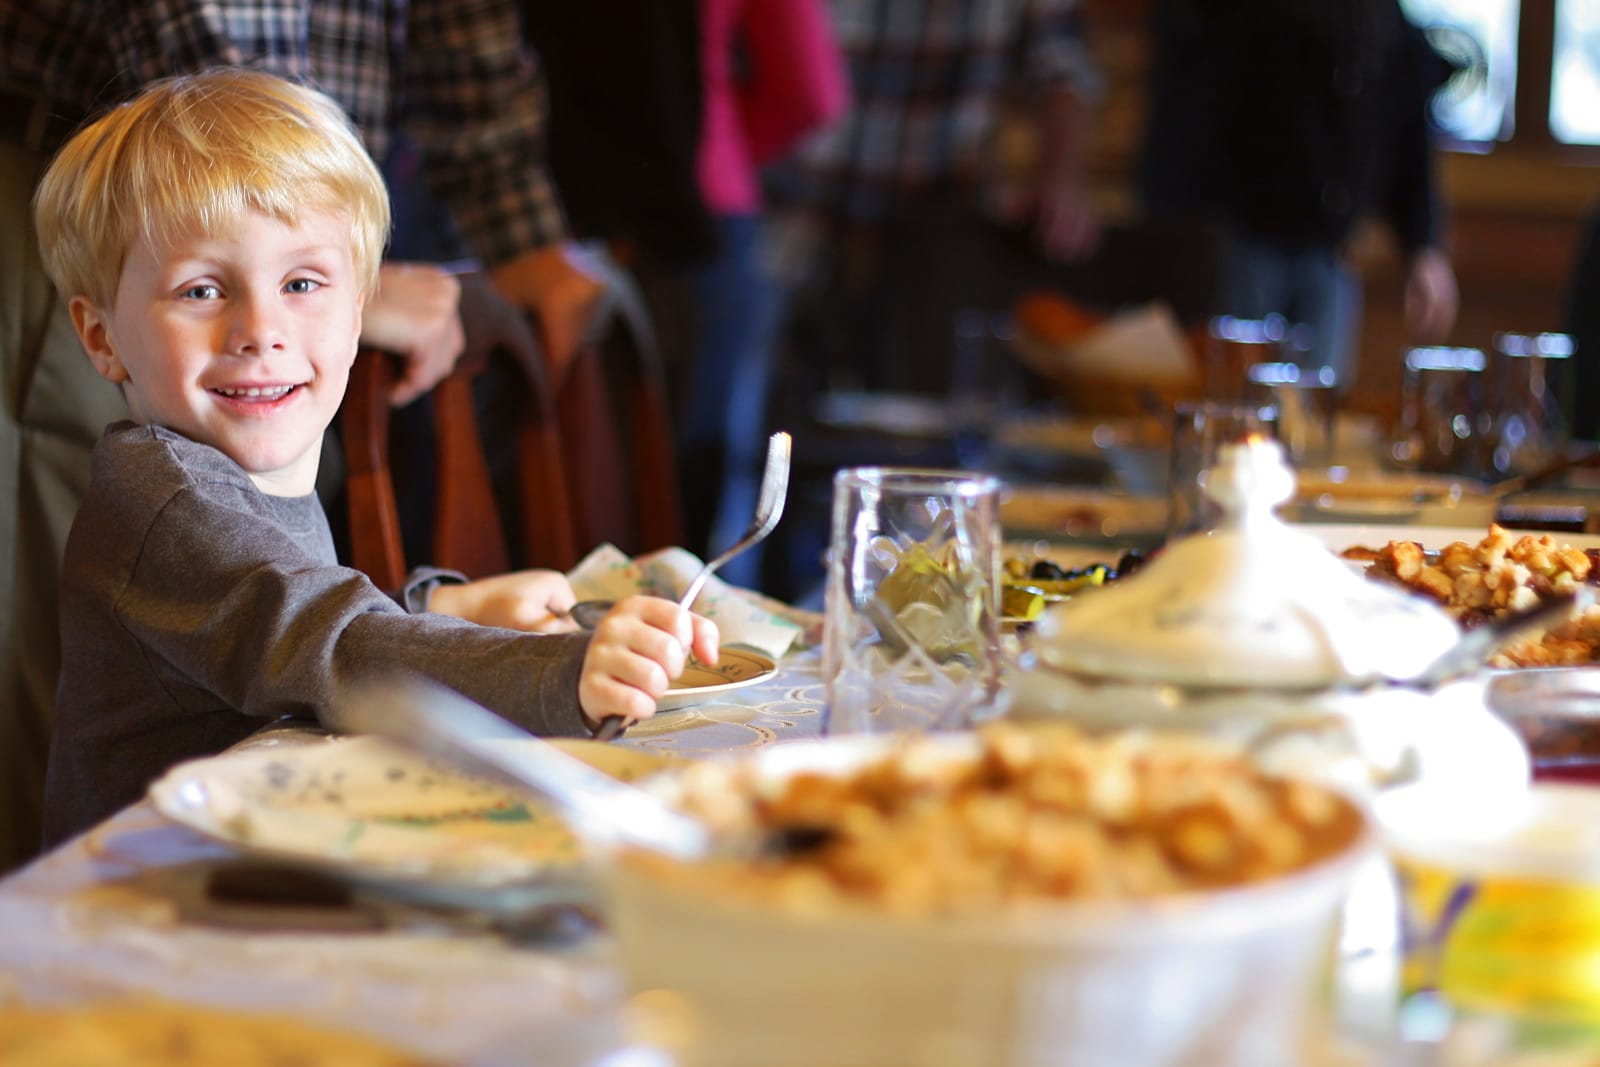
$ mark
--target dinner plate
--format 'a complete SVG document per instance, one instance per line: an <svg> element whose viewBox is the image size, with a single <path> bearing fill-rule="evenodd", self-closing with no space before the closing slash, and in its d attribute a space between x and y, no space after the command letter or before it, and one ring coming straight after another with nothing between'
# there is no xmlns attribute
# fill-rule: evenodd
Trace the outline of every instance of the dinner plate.
<svg viewBox="0 0 1600 1067"><path fill-rule="evenodd" d="M248 749L178 764L149 788L154 807L173 821L255 857L322 870L352 882L425 903L512 910L586 894L578 842L554 812L522 794L373 737L359 736L288 748ZM672 765L672 757L592 741L558 740L553 744L614 777L630 781ZM509 747L538 741L495 741Z"/></svg>
<svg viewBox="0 0 1600 1067"><path fill-rule="evenodd" d="M1161 497L1128 495L1096 490L1064 487L1012 485L1003 489L1000 507L1000 520L1007 539L1014 539L1025 536L1124 543L1154 543L1164 535L1167 515L1166 500Z"/></svg>
<svg viewBox="0 0 1600 1067"><path fill-rule="evenodd" d="M1493 519L1498 501L1483 494L1478 486L1467 480L1445 476L1391 472L1336 477L1304 471L1298 475L1295 499L1286 505L1283 513L1289 518L1376 523L1420 522L1432 525L1444 524L1467 526L1481 521L1485 527Z"/></svg>
<svg viewBox="0 0 1600 1067"><path fill-rule="evenodd" d="M755 650L734 646L720 648L718 664L709 666L692 659L664 696L657 701L657 712L671 711L696 705L769 679L777 673L777 667L773 660Z"/></svg>

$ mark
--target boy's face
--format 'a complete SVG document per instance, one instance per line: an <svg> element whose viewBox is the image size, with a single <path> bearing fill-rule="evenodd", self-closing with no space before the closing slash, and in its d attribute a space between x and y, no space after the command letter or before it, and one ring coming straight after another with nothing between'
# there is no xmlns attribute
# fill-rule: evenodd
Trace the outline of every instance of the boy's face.
<svg viewBox="0 0 1600 1067"><path fill-rule="evenodd" d="M70 302L75 327L97 370L110 381L122 383L135 420L164 426L222 451L241 466L264 492L285 497L313 491L323 433L338 410L357 348L364 296L354 268L349 220L342 213L304 211L294 227L265 215L250 212L232 234L190 234L159 251L142 239L129 250L112 308L100 309L81 296Z"/></svg>

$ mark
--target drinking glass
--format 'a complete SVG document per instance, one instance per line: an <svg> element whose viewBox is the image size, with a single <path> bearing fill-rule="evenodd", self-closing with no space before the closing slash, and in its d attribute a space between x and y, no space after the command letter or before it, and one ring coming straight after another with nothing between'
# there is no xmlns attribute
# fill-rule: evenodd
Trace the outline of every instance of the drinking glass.
<svg viewBox="0 0 1600 1067"><path fill-rule="evenodd" d="M1287 322L1282 316L1274 314L1261 318L1246 318L1228 315L1217 316L1210 321L1204 371L1204 392L1207 399L1229 403L1244 403L1247 399L1247 376L1249 368L1257 364L1282 362L1290 333Z"/></svg>
<svg viewBox="0 0 1600 1067"><path fill-rule="evenodd" d="M1401 404L1398 430L1390 448L1392 461L1404 468L1477 477L1483 473L1490 421L1484 402L1485 353L1477 348L1432 346L1408 348L1403 363Z"/></svg>
<svg viewBox="0 0 1600 1067"><path fill-rule="evenodd" d="M1212 401L1194 401L1175 404L1170 457L1167 540L1209 529L1221 515L1220 507L1205 494L1207 472L1215 466L1223 446L1270 433L1272 413L1252 404L1235 404Z"/></svg>
<svg viewBox="0 0 1600 1067"><path fill-rule="evenodd" d="M1491 466L1495 475L1502 477L1528 473L1561 459L1570 438L1561 408L1565 374L1574 350L1572 336L1560 333L1520 333L1504 332L1494 335L1494 394L1496 405Z"/></svg>
<svg viewBox="0 0 1600 1067"><path fill-rule="evenodd" d="M1277 437L1291 465L1297 469L1325 468L1332 463L1335 445L1335 424L1338 402L1337 372L1331 366L1311 367L1281 363L1258 363L1247 369L1248 398L1274 426Z"/></svg>
<svg viewBox="0 0 1600 1067"><path fill-rule="evenodd" d="M994 712L1002 664L999 619L1000 531L998 517L1000 482L988 474L934 469L850 468L836 473L825 600L823 667L827 700L825 733L873 733L964 728Z"/></svg>

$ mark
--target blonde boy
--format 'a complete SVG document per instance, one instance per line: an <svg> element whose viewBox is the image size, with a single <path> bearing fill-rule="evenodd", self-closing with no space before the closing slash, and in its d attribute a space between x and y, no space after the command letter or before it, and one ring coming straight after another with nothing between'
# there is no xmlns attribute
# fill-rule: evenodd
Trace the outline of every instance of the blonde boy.
<svg viewBox="0 0 1600 1067"><path fill-rule="evenodd" d="M94 452L91 486L68 537L61 600L63 662L46 790L46 840L60 841L138 797L152 777L179 760L221 750L273 718L324 713L339 686L357 677L411 671L437 679L539 733L584 734L602 717L646 718L689 652L715 661L716 627L662 599L636 597L619 605L591 637L563 631L572 593L561 575L533 570L466 585L440 571L418 571L393 598L336 561L325 515L313 492L322 436L340 404L387 233L389 208L381 178L335 103L316 92L265 73L230 67L160 82L76 135L53 161L36 194L35 213L43 259L97 373L122 387L134 420L110 426Z"/></svg>

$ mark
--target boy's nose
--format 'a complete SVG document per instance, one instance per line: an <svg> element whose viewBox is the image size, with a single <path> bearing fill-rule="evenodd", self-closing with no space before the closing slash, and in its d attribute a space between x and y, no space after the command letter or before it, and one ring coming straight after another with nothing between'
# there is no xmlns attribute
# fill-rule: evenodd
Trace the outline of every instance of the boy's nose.
<svg viewBox="0 0 1600 1067"><path fill-rule="evenodd" d="M284 336L281 318L273 301L242 298L237 300L228 321L227 351L238 354L259 355L283 346Z"/></svg>

